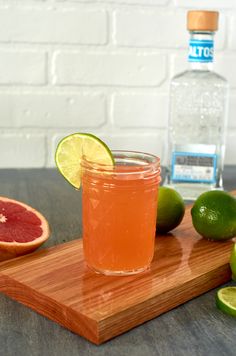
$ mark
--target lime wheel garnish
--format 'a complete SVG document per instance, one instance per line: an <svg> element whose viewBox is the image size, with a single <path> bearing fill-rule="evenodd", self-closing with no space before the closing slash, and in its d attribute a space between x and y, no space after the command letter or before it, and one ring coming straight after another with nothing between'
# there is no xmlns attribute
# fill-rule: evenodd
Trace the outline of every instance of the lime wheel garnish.
<svg viewBox="0 0 236 356"><path fill-rule="evenodd" d="M75 133L70 135L63 138L59 143L56 150L55 159L56 165L60 172L69 183L76 188L80 188L81 182L82 171L81 166L81 162L83 156L89 161L100 164L107 165L114 165L114 161L113 156L110 150L106 144L101 140L97 137L91 134L85 133Z"/></svg>

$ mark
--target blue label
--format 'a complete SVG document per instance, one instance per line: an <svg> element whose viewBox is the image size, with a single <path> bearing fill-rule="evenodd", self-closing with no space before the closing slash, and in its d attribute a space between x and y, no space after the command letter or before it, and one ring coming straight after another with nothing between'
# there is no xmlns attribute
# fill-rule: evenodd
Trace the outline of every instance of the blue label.
<svg viewBox="0 0 236 356"><path fill-rule="evenodd" d="M215 183L216 181L217 154L208 154L188 152L172 152L172 168L171 177L172 181L177 182L207 183Z"/></svg>
<svg viewBox="0 0 236 356"><path fill-rule="evenodd" d="M189 52L188 61L191 62L213 62L214 50L214 44L213 40L201 40L191 39L189 43Z"/></svg>

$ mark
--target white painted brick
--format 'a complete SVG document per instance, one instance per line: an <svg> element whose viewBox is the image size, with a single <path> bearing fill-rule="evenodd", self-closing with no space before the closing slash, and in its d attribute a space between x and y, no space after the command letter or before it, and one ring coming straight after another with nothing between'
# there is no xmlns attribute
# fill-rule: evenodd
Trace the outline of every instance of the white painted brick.
<svg viewBox="0 0 236 356"><path fill-rule="evenodd" d="M214 71L223 76L229 81L231 88L236 88L236 65L235 67L236 59L236 55L233 55L224 53L222 54L217 54L215 57ZM171 70L171 76L178 73L182 72L182 71L187 69L189 65L184 54L175 54L177 55L173 55L172 59Z"/></svg>
<svg viewBox="0 0 236 356"><path fill-rule="evenodd" d="M236 88L236 65L235 67L236 59L236 55L229 55L224 53L216 56L216 59L214 69L215 71L223 76L228 80L231 87L232 88Z"/></svg>
<svg viewBox="0 0 236 356"><path fill-rule="evenodd" d="M58 52L55 54L53 66L54 66L54 83L61 85L93 85L142 86L157 86L165 79L166 73L166 59L164 55L154 54L112 53L88 53L80 51L82 52Z"/></svg>
<svg viewBox="0 0 236 356"><path fill-rule="evenodd" d="M190 67L190 65L187 60L188 56L187 51L186 52L176 53L170 56L170 76L171 78L175 75L184 71Z"/></svg>
<svg viewBox="0 0 236 356"><path fill-rule="evenodd" d="M110 135L106 134L101 134L101 138L106 142L111 149L116 150L120 149L123 150L132 150L145 152L150 153L157 155L162 159L163 155L163 135L160 131L155 133L138 133L122 134L114 133Z"/></svg>
<svg viewBox="0 0 236 356"><path fill-rule="evenodd" d="M233 50L235 50L236 48L236 35L235 37L236 29L236 15L234 16L232 16L230 23L229 40L229 48ZM236 2L235 3L236 5Z"/></svg>
<svg viewBox="0 0 236 356"><path fill-rule="evenodd" d="M44 52L40 52L25 50L26 51L6 50L0 50L0 84L25 84L40 85L46 83L46 56Z"/></svg>
<svg viewBox="0 0 236 356"><path fill-rule="evenodd" d="M168 96L165 94L145 94L133 93L131 94L127 93L121 94L114 94L113 99L113 120L115 125L122 128L141 127L143 128L148 127L154 127L154 128L167 126L168 112Z"/></svg>
<svg viewBox="0 0 236 356"><path fill-rule="evenodd" d="M155 6L168 4L169 0L97 0L97 2L108 3L120 4L129 5L153 5ZM84 2L93 2L94 0L68 0L66 1ZM61 0L56 0L59 1L63 1Z"/></svg>
<svg viewBox="0 0 236 356"><path fill-rule="evenodd" d="M208 9L217 10L220 8L235 8L235 0L197 0L199 1L193 0L174 0L174 4L177 6L181 6L189 8L200 9Z"/></svg>
<svg viewBox="0 0 236 356"><path fill-rule="evenodd" d="M101 134L101 138L106 142L111 149L116 150L122 149L123 150L132 150L144 152L149 153L156 155L161 159L161 165L166 164L165 159L166 135L165 131L159 130L152 133L144 133L146 132L138 133L132 133L126 134L114 133L110 135L105 134Z"/></svg>
<svg viewBox="0 0 236 356"><path fill-rule="evenodd" d="M187 67L188 34L186 30L186 13L188 9L200 8L220 10L220 23L219 30L215 37L216 47L216 59L215 70L230 80L231 89L226 147L226 164L236 164L236 65L236 13L230 10L236 9L236 0L66 0L0 0L0 148L1 152L0 167L30 167L55 166L54 161L55 146L59 139L75 131L89 131L102 138L113 149L126 149L144 151L160 155L163 164L165 164L166 133L168 110L168 96L165 92L169 83L166 79ZM112 95L112 110L108 112L106 95ZM53 82L47 83L47 73ZM48 49L50 57L48 62L47 53ZM171 60L167 61L168 54ZM109 121L106 125L110 113Z"/></svg>
<svg viewBox="0 0 236 356"><path fill-rule="evenodd" d="M45 164L45 153L46 155L45 146L45 136L38 134L6 134L0 133L0 150L1 154L0 159L0 168L26 168L43 167Z"/></svg>
<svg viewBox="0 0 236 356"><path fill-rule="evenodd" d="M228 134L226 140L226 151L225 160L225 164L235 165L236 163L235 155L236 149L236 131L230 130L228 130Z"/></svg>
<svg viewBox="0 0 236 356"><path fill-rule="evenodd" d="M121 46L140 47L161 47L165 48L176 47L183 47L187 45L188 37L185 24L186 20L185 12L177 13L173 11L147 10L134 10L130 11L124 10L120 10L115 13L115 34L114 36L116 44Z"/></svg>
<svg viewBox="0 0 236 356"><path fill-rule="evenodd" d="M0 9L0 41L5 42L21 42L44 43L62 43L95 44L104 44L107 40L107 16L104 11L96 10L91 10L71 8L59 8L53 7L45 9L26 7L28 8L21 8L17 6L13 7L5 8Z"/></svg>
<svg viewBox="0 0 236 356"><path fill-rule="evenodd" d="M75 127L79 128L90 127L96 127L100 126L105 122L106 116L106 104L104 95L100 93L88 94L63 93L53 93L49 92L39 93L33 93L29 92L23 93L8 93L0 92L0 116L8 119L0 121L0 127L42 127L46 128Z"/></svg>
<svg viewBox="0 0 236 356"><path fill-rule="evenodd" d="M227 130L230 130L230 128L235 128L236 130L236 92L230 93L229 102L229 112L228 125L229 129ZM236 164L236 161L235 162Z"/></svg>
<svg viewBox="0 0 236 356"><path fill-rule="evenodd" d="M114 39L116 44L121 46L138 47L149 47L172 48L184 48L188 47L189 35L186 29L186 12L167 11L149 10L134 10L132 11L117 11L115 14L115 30ZM217 41L217 48L223 48L225 40L225 19L222 15L220 25L220 32Z"/></svg>
<svg viewBox="0 0 236 356"><path fill-rule="evenodd" d="M164 5L168 3L170 1L168 0L122 0L118 1L112 0L104 0L106 1L118 3L131 4L149 5Z"/></svg>

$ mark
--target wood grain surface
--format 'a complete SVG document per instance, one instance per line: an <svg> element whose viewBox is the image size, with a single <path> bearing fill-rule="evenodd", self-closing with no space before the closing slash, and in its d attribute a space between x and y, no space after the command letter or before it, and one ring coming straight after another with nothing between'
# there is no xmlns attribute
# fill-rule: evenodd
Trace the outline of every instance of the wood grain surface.
<svg viewBox="0 0 236 356"><path fill-rule="evenodd" d="M42 250L27 256L1 263L0 268L0 290L5 294L53 320L74 332L83 336L94 343L99 344L165 312L223 283L231 279L231 272L228 264L232 241L224 242L212 242L202 239L194 230L191 223L190 208L188 208L183 221L180 226L167 236L158 236L156 240L155 255L150 271L135 276L119 277L111 277L96 274L88 269L83 258L82 240L78 239L67 243Z"/></svg>

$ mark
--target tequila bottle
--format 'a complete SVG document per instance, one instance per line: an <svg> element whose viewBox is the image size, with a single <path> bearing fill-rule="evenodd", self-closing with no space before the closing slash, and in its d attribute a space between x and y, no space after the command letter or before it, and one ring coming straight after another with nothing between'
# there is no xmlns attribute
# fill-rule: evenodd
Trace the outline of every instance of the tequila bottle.
<svg viewBox="0 0 236 356"><path fill-rule="evenodd" d="M202 192L213 189L223 189L223 183L222 176L224 161L226 121L227 113L228 82L221 76L212 71L213 58L214 52L214 34L218 27L218 12L208 11L189 11L188 16L187 27L190 32L189 53L188 60L190 63L190 69L174 77L171 82L170 93L170 104L168 142L168 161L166 183L179 191L183 198L193 200L197 198Z"/></svg>

